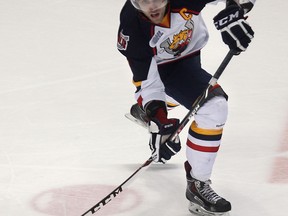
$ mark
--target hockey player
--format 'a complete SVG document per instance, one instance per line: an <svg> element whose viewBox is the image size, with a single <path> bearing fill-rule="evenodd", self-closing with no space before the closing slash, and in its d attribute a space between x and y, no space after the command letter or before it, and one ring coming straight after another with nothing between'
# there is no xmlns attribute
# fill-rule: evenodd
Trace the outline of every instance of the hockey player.
<svg viewBox="0 0 288 216"><path fill-rule="evenodd" d="M200 51L208 41L208 32L200 13L207 3L218 1L210 0L127 0L121 12L117 48L127 59L133 74L133 82L136 87L135 96L138 104L133 105L130 112L136 118L146 123L151 135L149 142L153 160L164 163L179 151L181 146L179 137L172 141L167 141L167 137L174 132L179 124L179 120L167 117L167 107L171 104L169 98L190 109L193 103L208 85L211 75L201 67L200 58ZM187 160L185 166L187 181L186 197L190 202L189 210L194 213L219 215L231 210L230 202L218 195L210 186L210 179L214 162L220 146L223 128L227 117L227 101L228 97L218 83L209 91L209 98L196 114L189 130L186 145L186 152ZM214 24L221 33L223 40L236 54L245 51L252 39L254 34L244 15L251 10L256 0L226 0L226 7L214 17Z"/></svg>

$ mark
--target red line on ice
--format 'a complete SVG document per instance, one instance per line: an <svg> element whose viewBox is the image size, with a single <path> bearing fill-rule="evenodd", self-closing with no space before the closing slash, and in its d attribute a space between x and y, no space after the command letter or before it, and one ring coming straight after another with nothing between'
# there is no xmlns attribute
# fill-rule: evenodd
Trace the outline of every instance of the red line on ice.
<svg viewBox="0 0 288 216"><path fill-rule="evenodd" d="M281 183L288 184L288 122L284 131L283 136L281 142L280 148L279 148L278 152L284 154L283 156L279 156L274 159L274 162L272 168L272 174L269 181L271 183ZM286 156L285 154L286 152Z"/></svg>

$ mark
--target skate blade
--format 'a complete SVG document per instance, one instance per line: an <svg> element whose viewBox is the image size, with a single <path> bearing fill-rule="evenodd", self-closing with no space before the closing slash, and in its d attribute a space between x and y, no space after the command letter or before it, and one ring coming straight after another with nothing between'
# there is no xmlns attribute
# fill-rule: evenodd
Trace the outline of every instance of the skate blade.
<svg viewBox="0 0 288 216"><path fill-rule="evenodd" d="M134 117L129 113L126 113L125 116L126 118L139 125L146 129L148 128L147 124L146 124L143 122L139 120Z"/></svg>
<svg viewBox="0 0 288 216"><path fill-rule="evenodd" d="M204 209L204 208L197 204L190 202L189 201L189 205L188 207L189 211L193 214L204 216L228 216L230 215L229 212L211 212Z"/></svg>

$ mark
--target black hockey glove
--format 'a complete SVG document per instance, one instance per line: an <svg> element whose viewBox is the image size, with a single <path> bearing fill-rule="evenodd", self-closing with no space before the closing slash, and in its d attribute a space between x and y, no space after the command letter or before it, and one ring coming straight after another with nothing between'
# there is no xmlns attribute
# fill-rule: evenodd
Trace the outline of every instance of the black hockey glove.
<svg viewBox="0 0 288 216"><path fill-rule="evenodd" d="M167 115L166 106L164 102L160 101L151 101L145 108L147 114L151 121L148 124L148 129L151 134L149 144L152 154L153 161L158 162L164 163L168 160L174 155L181 150L181 145L180 141L179 136L173 141L166 140L170 135L175 132L179 124L179 119L171 118L173 119L167 119Z"/></svg>
<svg viewBox="0 0 288 216"><path fill-rule="evenodd" d="M254 36L254 32L250 26L247 22L244 17L244 10L240 7L237 5L232 5L227 7L223 10L218 13L214 18L214 23L217 29L221 31L222 38L225 44L227 44L231 50L232 50L239 54L240 52L245 51Z"/></svg>

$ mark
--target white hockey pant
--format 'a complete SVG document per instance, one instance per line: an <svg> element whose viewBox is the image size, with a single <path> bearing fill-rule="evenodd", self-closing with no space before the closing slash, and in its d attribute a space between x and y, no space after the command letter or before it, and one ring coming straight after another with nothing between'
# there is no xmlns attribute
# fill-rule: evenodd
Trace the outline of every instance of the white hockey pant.
<svg viewBox="0 0 288 216"><path fill-rule="evenodd" d="M187 159L192 168L191 172L191 176L201 181L205 181L210 179L213 167L216 157L218 150L220 146L223 128L227 119L228 111L228 107L227 102L225 98L221 96L216 96L209 100L202 106L194 117L195 121L190 126L188 135L186 153Z"/></svg>

